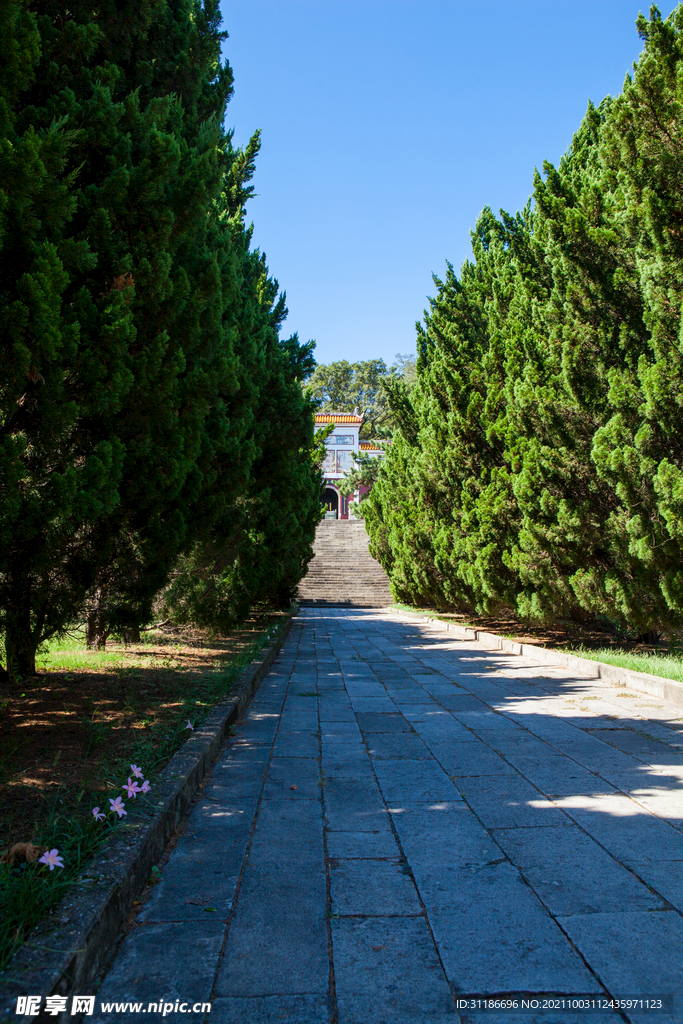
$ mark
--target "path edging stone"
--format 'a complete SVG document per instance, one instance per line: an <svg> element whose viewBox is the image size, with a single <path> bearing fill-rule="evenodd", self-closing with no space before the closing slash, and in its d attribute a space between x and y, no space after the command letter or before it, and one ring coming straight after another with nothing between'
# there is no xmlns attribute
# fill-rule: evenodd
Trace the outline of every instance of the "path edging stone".
<svg viewBox="0 0 683 1024"><path fill-rule="evenodd" d="M431 616L390 607L389 611L393 614L407 616L420 621L438 622L445 630L465 639L475 640L490 649L528 657L545 664L559 666L577 670L589 678L601 679L615 687L628 687L683 706L683 683L673 680L631 670L531 644L520 643L490 632L477 630Z"/></svg>
<svg viewBox="0 0 683 1024"><path fill-rule="evenodd" d="M58 1016L45 1014L43 1006L45 996L92 995L97 980L119 935L121 926L137 897L145 887L153 865L158 861L170 837L186 814L203 779L217 760L229 730L239 719L278 653L291 627L294 615L288 613L281 635L238 676L231 698L217 705L165 767L154 787L158 808L151 819L133 811L129 823L88 865L47 921L39 925L0 975L0 1015L19 1024L41 1024L45 1022L67 1022L71 1007ZM18 995L41 995L41 1012L39 1016L18 1016L15 1011Z"/></svg>

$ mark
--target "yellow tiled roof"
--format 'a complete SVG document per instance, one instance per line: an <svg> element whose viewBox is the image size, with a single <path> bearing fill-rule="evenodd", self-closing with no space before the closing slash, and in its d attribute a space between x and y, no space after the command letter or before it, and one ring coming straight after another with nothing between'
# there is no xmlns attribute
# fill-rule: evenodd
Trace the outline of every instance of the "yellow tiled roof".
<svg viewBox="0 0 683 1024"><path fill-rule="evenodd" d="M360 442L359 445L360 450L364 450L383 451L382 447L372 442Z"/></svg>
<svg viewBox="0 0 683 1024"><path fill-rule="evenodd" d="M360 415L341 413L315 413L315 423L343 423L362 424L364 418Z"/></svg>

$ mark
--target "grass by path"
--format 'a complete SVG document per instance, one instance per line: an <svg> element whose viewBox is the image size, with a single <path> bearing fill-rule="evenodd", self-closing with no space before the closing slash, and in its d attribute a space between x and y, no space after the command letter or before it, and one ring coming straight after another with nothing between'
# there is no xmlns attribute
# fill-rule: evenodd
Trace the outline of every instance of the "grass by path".
<svg viewBox="0 0 683 1024"><path fill-rule="evenodd" d="M216 704L228 696L242 670L284 627L285 619L278 614L255 617L229 635L217 638L198 630L168 628L144 634L144 642L126 647L114 644L103 651L88 651L78 635L51 645L38 656L38 676L0 689L0 852L9 850L14 843L27 842L59 851L65 867L53 869L17 861L14 865L0 864L0 971L33 928L59 901L69 886L116 828L125 828L125 820L109 813L103 822L94 821L93 806L109 812L109 798L126 797L122 787L131 774L131 764L140 766L152 787L149 798L139 796L135 800L153 799L155 780L164 766L191 733L186 723L199 726Z"/></svg>
<svg viewBox="0 0 683 1024"><path fill-rule="evenodd" d="M566 649L568 653L592 660L606 663L637 672L644 673L683 682L683 659L679 656L653 653L640 653L618 652L608 648L598 649L585 649L580 647Z"/></svg>

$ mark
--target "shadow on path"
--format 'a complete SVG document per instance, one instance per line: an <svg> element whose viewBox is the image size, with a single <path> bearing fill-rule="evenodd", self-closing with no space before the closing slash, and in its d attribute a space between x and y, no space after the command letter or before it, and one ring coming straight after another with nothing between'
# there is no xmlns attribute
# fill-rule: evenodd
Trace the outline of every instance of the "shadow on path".
<svg viewBox="0 0 683 1024"><path fill-rule="evenodd" d="M484 1020L499 1022L683 1021L683 709L520 657L486 650L473 641L461 641L429 624L374 610L305 609L222 757L102 987L99 999L184 999L213 1000L209 1020L261 1024L437 1024ZM483 1008L485 999L516 1004L518 1009ZM642 1001L663 998L665 1012L654 1011ZM635 1005L609 1009L613 998L631 999ZM102 1009L98 1020L119 1019Z"/></svg>

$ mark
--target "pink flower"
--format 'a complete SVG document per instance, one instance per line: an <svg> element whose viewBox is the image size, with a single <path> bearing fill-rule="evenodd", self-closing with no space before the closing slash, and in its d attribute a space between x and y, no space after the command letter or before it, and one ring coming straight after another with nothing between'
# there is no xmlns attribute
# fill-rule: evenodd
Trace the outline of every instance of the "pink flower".
<svg viewBox="0 0 683 1024"><path fill-rule="evenodd" d="M194 728L189 719L188 718L186 728L192 731L194 731Z"/></svg>
<svg viewBox="0 0 683 1024"><path fill-rule="evenodd" d="M51 872L56 867L64 868L62 857L58 856L58 849L55 848L49 851L46 851L40 859L39 857L39 863L42 863L49 867Z"/></svg>
<svg viewBox="0 0 683 1024"><path fill-rule="evenodd" d="M140 788L137 781L131 781L131 778L129 777L126 784L122 785L122 789L126 790L128 798L135 797L140 790Z"/></svg>
<svg viewBox="0 0 683 1024"><path fill-rule="evenodd" d="M138 778L143 778L144 776L141 768L132 763L130 767L132 775Z"/></svg>
<svg viewBox="0 0 683 1024"><path fill-rule="evenodd" d="M92 813L96 821L104 820L105 816L100 810L99 806L97 806L92 809Z"/></svg>
<svg viewBox="0 0 683 1024"><path fill-rule="evenodd" d="M144 794L145 794L151 790L151 786L147 780L144 780L141 789L140 787L140 792Z"/></svg>
<svg viewBox="0 0 683 1024"><path fill-rule="evenodd" d="M128 814L124 807L121 796L115 798L115 800L109 797L110 807L110 813L118 813L119 818Z"/></svg>

